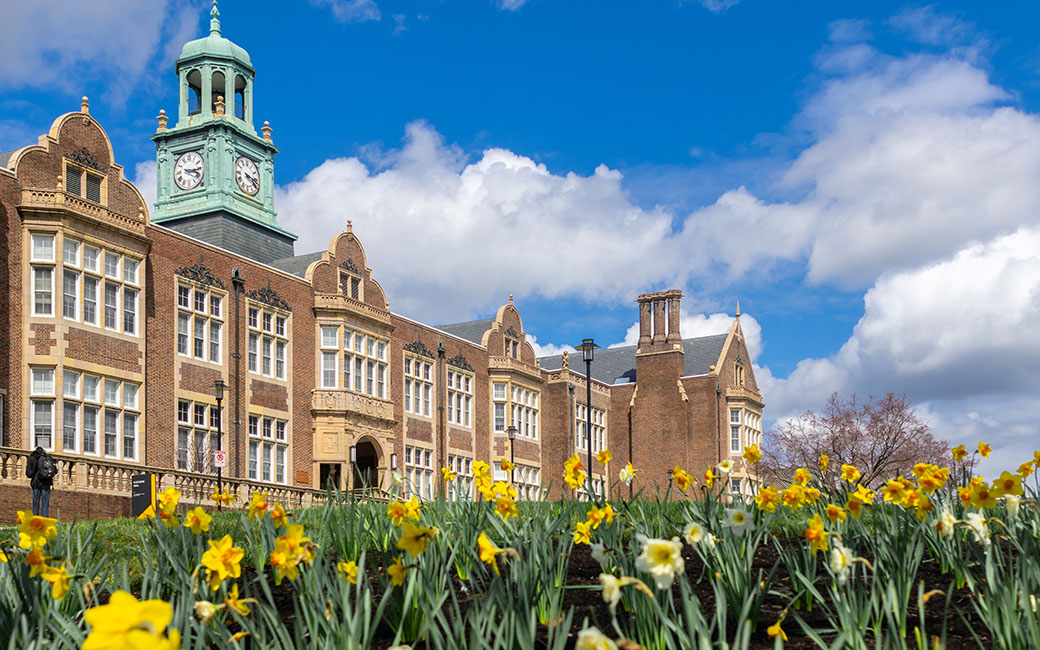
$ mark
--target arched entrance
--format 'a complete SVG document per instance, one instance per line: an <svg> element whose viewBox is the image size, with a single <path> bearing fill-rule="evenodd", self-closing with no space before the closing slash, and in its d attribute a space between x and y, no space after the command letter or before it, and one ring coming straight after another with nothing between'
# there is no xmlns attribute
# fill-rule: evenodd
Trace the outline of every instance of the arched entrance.
<svg viewBox="0 0 1040 650"><path fill-rule="evenodd" d="M379 453L374 444L369 439L362 439L356 443L356 462L354 462L351 489L358 492L368 488L379 488L378 468L379 464Z"/></svg>

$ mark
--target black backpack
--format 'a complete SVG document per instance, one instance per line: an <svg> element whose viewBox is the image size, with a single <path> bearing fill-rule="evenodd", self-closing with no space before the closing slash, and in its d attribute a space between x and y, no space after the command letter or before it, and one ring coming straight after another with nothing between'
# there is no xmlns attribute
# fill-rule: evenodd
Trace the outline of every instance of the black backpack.
<svg viewBox="0 0 1040 650"><path fill-rule="evenodd" d="M41 478L53 478L58 472L56 464L53 458L49 455L45 453L40 458L37 473Z"/></svg>

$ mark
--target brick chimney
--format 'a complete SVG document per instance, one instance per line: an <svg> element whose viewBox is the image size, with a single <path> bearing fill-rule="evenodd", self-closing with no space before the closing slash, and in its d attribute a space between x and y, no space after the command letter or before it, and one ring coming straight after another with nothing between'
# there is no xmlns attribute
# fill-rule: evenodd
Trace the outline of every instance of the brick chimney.
<svg viewBox="0 0 1040 650"><path fill-rule="evenodd" d="M681 291L675 289L667 291L639 295L636 300L639 305L639 337L637 353L645 353L675 350L682 351L682 341L679 324Z"/></svg>

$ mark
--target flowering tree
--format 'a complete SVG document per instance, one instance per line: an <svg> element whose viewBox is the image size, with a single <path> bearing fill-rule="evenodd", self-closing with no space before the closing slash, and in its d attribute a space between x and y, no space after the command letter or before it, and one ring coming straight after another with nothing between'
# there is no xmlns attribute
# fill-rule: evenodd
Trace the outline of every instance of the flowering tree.
<svg viewBox="0 0 1040 650"><path fill-rule="evenodd" d="M916 415L913 407L904 394L889 393L879 398L871 397L865 402L859 402L855 394L845 400L834 392L821 412L807 411L801 416L778 424L766 435L763 463L765 473L774 480L788 481L798 467L817 468L822 454L829 457L829 475L835 478L842 464L854 465L862 472L861 484L871 486L898 475L910 476L914 464L921 462L948 465L951 461L948 442L933 437L927 424Z"/></svg>

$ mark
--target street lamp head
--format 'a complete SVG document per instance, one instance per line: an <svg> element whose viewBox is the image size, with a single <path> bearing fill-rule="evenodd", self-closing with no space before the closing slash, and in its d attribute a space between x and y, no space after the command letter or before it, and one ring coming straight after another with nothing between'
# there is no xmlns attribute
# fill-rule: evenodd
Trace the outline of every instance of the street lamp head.
<svg viewBox="0 0 1040 650"><path fill-rule="evenodd" d="M356 445L351 445L349 448L349 458L351 464L356 464L357 460L357 449Z"/></svg>
<svg viewBox="0 0 1040 650"><path fill-rule="evenodd" d="M514 425L510 425L506 430L508 437L511 441L514 440L518 432L518 428Z"/></svg>
<svg viewBox="0 0 1040 650"><path fill-rule="evenodd" d="M221 379L217 379L211 387L213 389L215 397L218 401L222 400L224 392L231 388Z"/></svg>
<svg viewBox="0 0 1040 650"><path fill-rule="evenodd" d="M390 456L390 467L392 471L396 471L398 466L398 458L397 453L392 453Z"/></svg>
<svg viewBox="0 0 1040 650"><path fill-rule="evenodd" d="M600 346L596 345L592 338L586 338L581 342L583 343L575 348L581 351L583 356L583 361L590 362L594 359L594 350L600 349Z"/></svg>

